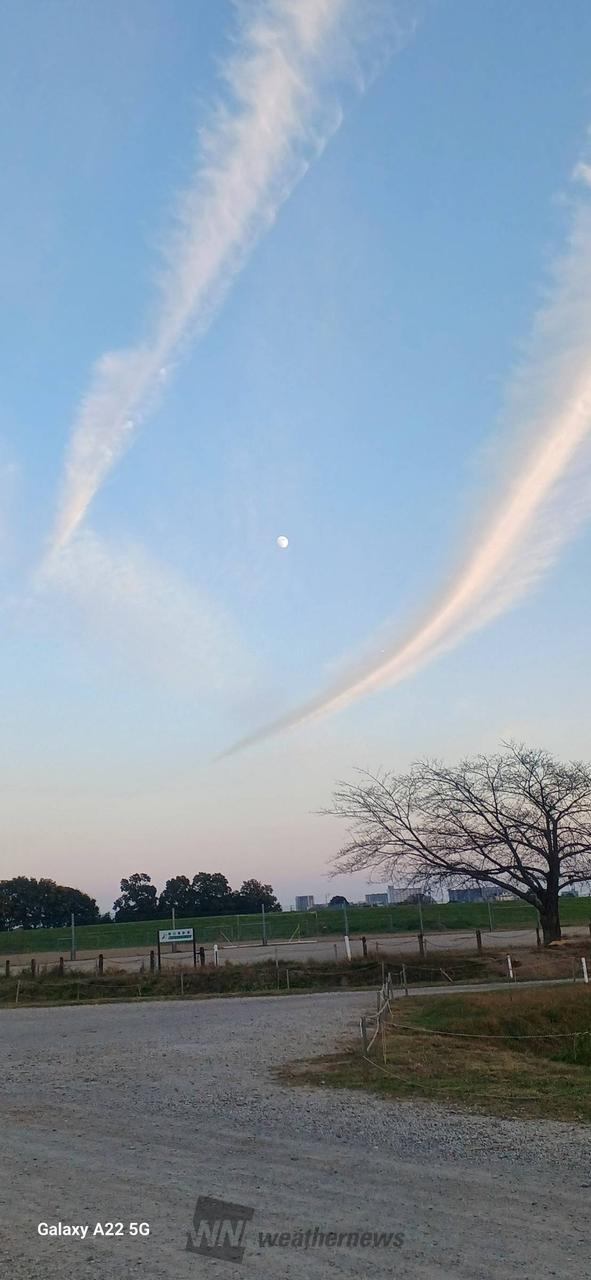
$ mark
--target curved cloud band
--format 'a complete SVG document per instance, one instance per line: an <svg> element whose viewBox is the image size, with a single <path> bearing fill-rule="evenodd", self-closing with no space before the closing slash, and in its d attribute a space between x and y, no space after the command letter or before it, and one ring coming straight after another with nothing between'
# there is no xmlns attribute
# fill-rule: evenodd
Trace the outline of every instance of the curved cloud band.
<svg viewBox="0 0 591 1280"><path fill-rule="evenodd" d="M590 511L591 487L587 470L591 421L591 214L587 202L580 202L575 214L568 251L556 269L553 293L547 307L537 316L529 356L515 381L511 394L512 442L503 470L505 475L492 501L490 515L445 592L407 639L393 647L390 652L353 669L342 681L237 743L225 755L343 707L370 691L398 683L506 608L537 581ZM591 187L591 165L579 164L573 177Z"/></svg>

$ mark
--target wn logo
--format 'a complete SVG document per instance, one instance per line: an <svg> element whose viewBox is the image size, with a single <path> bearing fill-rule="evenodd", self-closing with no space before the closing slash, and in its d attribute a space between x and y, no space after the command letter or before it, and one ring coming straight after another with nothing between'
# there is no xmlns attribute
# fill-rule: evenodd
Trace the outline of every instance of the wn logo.
<svg viewBox="0 0 591 1280"><path fill-rule="evenodd" d="M244 1250L243 1241L247 1223L251 1220L254 1214L253 1208L227 1202L215 1198L199 1196L193 1217L194 1231L194 1239L190 1231L187 1235L186 1251L208 1257L238 1262L242 1261Z"/></svg>

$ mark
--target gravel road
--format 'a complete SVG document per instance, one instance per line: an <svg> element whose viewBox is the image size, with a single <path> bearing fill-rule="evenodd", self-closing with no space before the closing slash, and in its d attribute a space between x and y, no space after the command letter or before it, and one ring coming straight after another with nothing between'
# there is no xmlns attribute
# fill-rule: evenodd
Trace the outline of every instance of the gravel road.
<svg viewBox="0 0 591 1280"><path fill-rule="evenodd" d="M0 1179L0 1257L3 1275L15 1280L52 1280L71 1275L80 1280L121 1280L138 1275L153 1280L199 1277L257 1280L404 1276L406 1280L509 1280L579 1279L589 1271L591 1168L588 1130L576 1126L458 1116L430 1104L387 1102L345 1091L285 1087L273 1078L274 1065L332 1049L352 1033L370 998L362 992L288 997L250 998L0 1012L3 1082L0 1098L3 1146ZM252 1208L242 1263L215 1260L185 1250L198 1196L215 1197ZM317 1227L326 1233L390 1231L404 1236L401 1246L302 1244L267 1246L259 1241L259 1232L307 1232ZM149 1237L93 1237L96 1222L149 1222ZM40 1237L38 1223L91 1226L86 1238Z"/></svg>

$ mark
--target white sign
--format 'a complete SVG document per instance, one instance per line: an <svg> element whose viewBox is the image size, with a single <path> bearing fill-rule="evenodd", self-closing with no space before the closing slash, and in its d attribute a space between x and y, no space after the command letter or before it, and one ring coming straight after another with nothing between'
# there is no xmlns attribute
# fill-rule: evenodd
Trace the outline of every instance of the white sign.
<svg viewBox="0 0 591 1280"><path fill-rule="evenodd" d="M159 939L160 943L186 942L193 942L194 932L193 928L178 928L180 929L159 930Z"/></svg>

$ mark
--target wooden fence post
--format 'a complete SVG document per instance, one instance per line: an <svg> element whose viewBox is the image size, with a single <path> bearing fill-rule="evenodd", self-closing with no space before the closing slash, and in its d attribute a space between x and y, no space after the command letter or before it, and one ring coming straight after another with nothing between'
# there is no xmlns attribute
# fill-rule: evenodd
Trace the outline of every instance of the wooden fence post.
<svg viewBox="0 0 591 1280"><path fill-rule="evenodd" d="M425 958L425 942L424 935L421 931L418 935L419 950L421 958Z"/></svg>
<svg viewBox="0 0 591 1280"><path fill-rule="evenodd" d="M155 972L155 953L152 948L150 951L150 972L153 973Z"/></svg>
<svg viewBox="0 0 591 1280"><path fill-rule="evenodd" d="M361 939L363 958L367 958L368 953L367 944L367 938L363 935Z"/></svg>
<svg viewBox="0 0 591 1280"><path fill-rule="evenodd" d="M35 959L31 959L31 975L34 979L36 977L37 963Z"/></svg>
<svg viewBox="0 0 591 1280"><path fill-rule="evenodd" d="M10 961L8 958L5 962L5 975L8 979L10 976Z"/></svg>
<svg viewBox="0 0 591 1280"><path fill-rule="evenodd" d="M202 946L200 946L199 951L200 966L202 967L205 966L206 961L205 948Z"/></svg>
<svg viewBox="0 0 591 1280"><path fill-rule="evenodd" d="M98 973L102 978L104 971L104 957L101 952L98 957Z"/></svg>
<svg viewBox="0 0 591 1280"><path fill-rule="evenodd" d="M476 933L476 939L477 949L478 953L482 953L482 937L481 930L477 928Z"/></svg>
<svg viewBox="0 0 591 1280"><path fill-rule="evenodd" d="M537 925L536 928L536 932L537 948L541 948L542 944L539 925Z"/></svg>
<svg viewBox="0 0 591 1280"><path fill-rule="evenodd" d="M64 977L64 958L60 955L58 965L58 971L59 977Z"/></svg>

